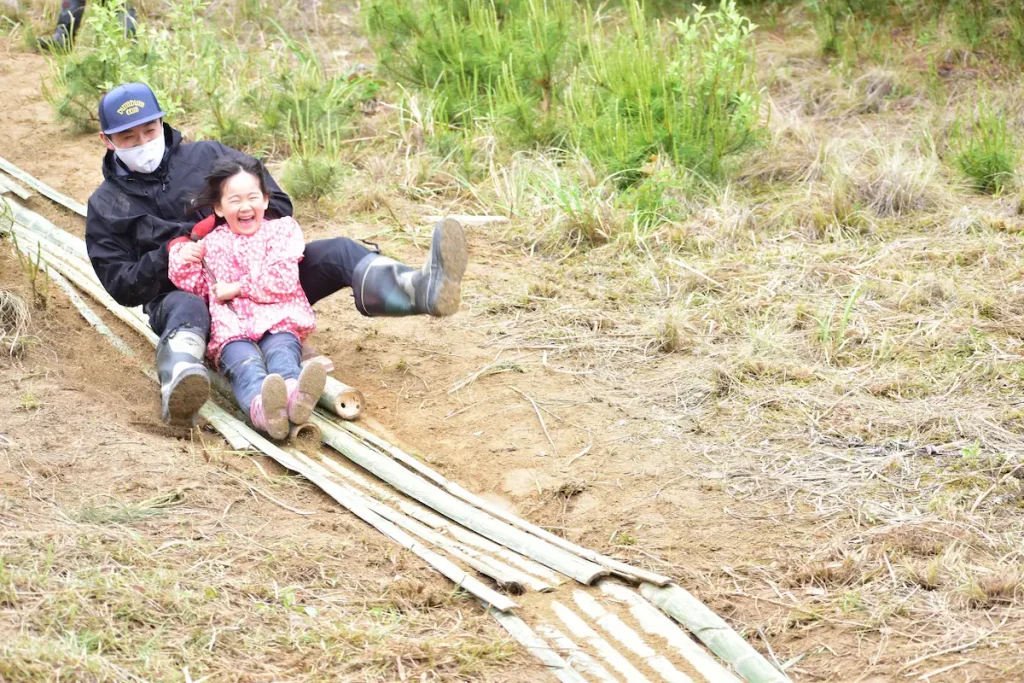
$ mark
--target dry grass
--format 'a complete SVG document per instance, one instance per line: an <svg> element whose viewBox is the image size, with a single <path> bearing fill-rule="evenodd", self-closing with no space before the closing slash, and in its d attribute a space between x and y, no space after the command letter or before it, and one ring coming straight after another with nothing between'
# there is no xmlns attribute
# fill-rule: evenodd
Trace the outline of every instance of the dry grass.
<svg viewBox="0 0 1024 683"><path fill-rule="evenodd" d="M31 323L31 311L28 305L22 298L9 291L0 290L0 352L10 357L20 355L24 349L24 345L27 338L27 332Z"/></svg>

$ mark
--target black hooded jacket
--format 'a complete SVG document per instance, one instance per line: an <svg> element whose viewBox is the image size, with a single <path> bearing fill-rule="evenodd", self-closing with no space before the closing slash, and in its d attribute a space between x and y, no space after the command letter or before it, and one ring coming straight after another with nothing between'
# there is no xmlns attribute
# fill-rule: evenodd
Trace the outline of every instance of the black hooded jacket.
<svg viewBox="0 0 1024 683"><path fill-rule="evenodd" d="M168 243L175 238L189 235L194 224L209 212L191 212L191 201L201 188L216 159L223 156L245 156L240 152L215 141L183 143L181 133L164 123L166 151L160 166L151 174L128 172L116 162L114 152L108 151L103 162L104 181L88 200L85 240L89 258L100 281L109 294L120 304L131 307L145 304L175 288L168 278ZM265 179L271 194L268 217L291 216L293 209L289 198L265 170Z"/></svg>

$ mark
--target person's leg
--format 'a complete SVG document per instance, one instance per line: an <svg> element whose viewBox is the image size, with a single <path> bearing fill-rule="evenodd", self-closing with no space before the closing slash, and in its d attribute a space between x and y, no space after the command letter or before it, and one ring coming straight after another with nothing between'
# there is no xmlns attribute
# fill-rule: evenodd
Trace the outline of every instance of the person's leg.
<svg viewBox="0 0 1024 683"><path fill-rule="evenodd" d="M208 372L203 362L210 325L209 311L204 300L187 292L175 291L161 296L147 304L144 310L154 331L160 338L156 351L156 362L159 382L161 386L162 416L165 422L182 425L194 424L199 410L209 397L210 383Z"/></svg>
<svg viewBox="0 0 1024 683"><path fill-rule="evenodd" d="M268 372L281 375L285 379L297 379L301 370L301 364L302 345L298 338L290 332L266 333L258 344L265 358Z"/></svg>
<svg viewBox="0 0 1024 683"><path fill-rule="evenodd" d="M284 377L288 391L288 416L291 423L302 424L308 421L324 389L326 381L326 368L319 362L307 363L304 367L300 366L302 349L301 341L294 335L287 332L265 334L259 344L267 361L268 371L275 372Z"/></svg>
<svg viewBox="0 0 1024 683"><path fill-rule="evenodd" d="M185 329L201 337L205 345L210 329L210 317L207 303L203 298L183 291L176 290L160 296L147 304L144 309L152 329L164 341L180 329Z"/></svg>
<svg viewBox="0 0 1024 683"><path fill-rule="evenodd" d="M73 44L74 37L80 27L86 5L85 0L62 0L56 28L52 36L39 38L38 43L41 50L49 51L70 50Z"/></svg>
<svg viewBox="0 0 1024 683"><path fill-rule="evenodd" d="M238 340L227 343L222 349L219 361L219 372L229 380L234 395L240 407L248 418L252 402L260 393L263 381L268 374L263 355L257 345L249 340Z"/></svg>
<svg viewBox="0 0 1024 683"><path fill-rule="evenodd" d="M302 288L311 305L324 298L346 287L350 287L353 281L353 274L359 262L375 253L361 244L349 238L340 237L310 242L306 244L303 258L299 265L299 277Z"/></svg>
<svg viewBox="0 0 1024 683"><path fill-rule="evenodd" d="M428 261L418 270L373 252L346 238L316 241L307 245L304 258L299 267L300 283L311 304L345 287L352 287L357 310L368 316L401 316L421 314L436 316L452 315L458 308L461 295L461 282L467 263L467 244L462 226L453 219L446 219L435 225Z"/></svg>
<svg viewBox="0 0 1024 683"><path fill-rule="evenodd" d="M287 436L289 427L287 415L288 394L284 379L277 374L269 373L263 353L257 344L248 340L237 340L224 345L219 362L221 371L229 380L238 403L254 427L279 440Z"/></svg>

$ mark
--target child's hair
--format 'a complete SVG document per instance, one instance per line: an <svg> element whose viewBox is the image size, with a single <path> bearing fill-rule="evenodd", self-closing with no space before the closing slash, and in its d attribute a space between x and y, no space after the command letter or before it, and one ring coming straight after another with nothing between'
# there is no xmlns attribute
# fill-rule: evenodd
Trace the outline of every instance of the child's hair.
<svg viewBox="0 0 1024 683"><path fill-rule="evenodd" d="M269 194L262 164L256 159L241 156L237 157L222 156L215 160L211 172L206 176L204 186L197 194L192 203L192 212L213 208L220 200L224 184L228 179L241 172L245 172L257 178L262 193L266 198Z"/></svg>

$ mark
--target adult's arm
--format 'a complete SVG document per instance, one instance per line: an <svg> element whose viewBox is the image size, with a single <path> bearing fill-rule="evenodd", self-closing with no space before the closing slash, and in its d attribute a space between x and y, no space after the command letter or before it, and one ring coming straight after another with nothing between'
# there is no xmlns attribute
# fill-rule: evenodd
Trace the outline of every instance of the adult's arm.
<svg viewBox="0 0 1024 683"><path fill-rule="evenodd" d="M103 212L100 205L103 201L91 198L88 206L86 226L86 247L92 266L105 290L120 304L129 307L145 304L160 294L168 277L168 251L166 245L138 255L132 238L142 220L159 221L154 217L116 218ZM169 227L180 235L187 235L193 223L189 221L184 223L175 222Z"/></svg>

